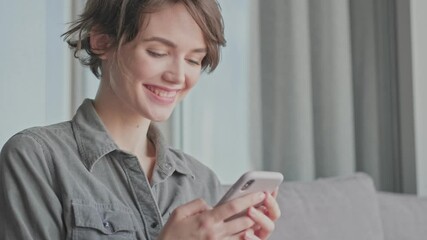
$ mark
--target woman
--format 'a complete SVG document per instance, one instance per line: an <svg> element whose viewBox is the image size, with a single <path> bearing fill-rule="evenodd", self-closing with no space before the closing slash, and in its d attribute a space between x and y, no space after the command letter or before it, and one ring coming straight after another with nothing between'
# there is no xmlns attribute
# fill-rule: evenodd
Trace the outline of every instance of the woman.
<svg viewBox="0 0 427 240"><path fill-rule="evenodd" d="M198 80L202 70L213 71L218 64L220 46L224 44L222 19L216 0L121 0L88 0L85 10L81 17L64 36L78 57L101 81L95 100L84 101L71 121L50 126L27 129L14 136L5 144L0 156L1 185L2 191L0 202L1 222L0 239L267 239L274 227L274 221L281 215L273 193L256 193L234 200L215 208L211 208L220 198L220 184L213 172L190 156L167 146L154 122L167 120L175 106L192 88ZM248 208L247 215L231 221L224 220ZM257 208L251 207L261 202L263 206Z"/></svg>

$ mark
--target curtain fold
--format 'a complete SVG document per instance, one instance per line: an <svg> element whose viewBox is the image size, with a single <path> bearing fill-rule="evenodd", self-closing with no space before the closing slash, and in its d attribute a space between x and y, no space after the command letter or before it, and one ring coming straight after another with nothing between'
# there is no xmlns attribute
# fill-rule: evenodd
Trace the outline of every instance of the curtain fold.
<svg viewBox="0 0 427 240"><path fill-rule="evenodd" d="M406 56L402 57L402 49L410 49L410 41L402 41L403 23L409 24L409 17L408 7L389 0L273 0L263 2L260 6L260 41L261 61L260 68L263 153L264 169L282 171L288 180L311 180L315 178L350 174L357 171L363 171L371 176L379 190L398 192L414 193L417 186L414 150L409 144L414 142L412 111L399 107L411 105L406 99L412 97L407 78L402 72L408 71L408 65L399 64Z"/></svg>
<svg viewBox="0 0 427 240"><path fill-rule="evenodd" d="M277 0L264 2L260 5L261 61L261 80L263 124L263 157L266 169L283 171L288 180L310 180L315 178L349 173L355 171L354 136L351 66L348 1Z"/></svg>
<svg viewBox="0 0 427 240"><path fill-rule="evenodd" d="M315 157L316 161L316 176L333 176L355 172L355 151L353 90L351 60L350 27L350 18L348 9L348 1L323 0L321 1L309 1L311 60L311 72L313 111Z"/></svg>
<svg viewBox="0 0 427 240"><path fill-rule="evenodd" d="M315 171L313 137L313 114L312 110L310 46L309 37L309 22L308 1L304 0L295 1L267 1L260 5L261 63L261 86L262 98L263 158L265 168L283 171L289 180L308 180L314 177Z"/></svg>

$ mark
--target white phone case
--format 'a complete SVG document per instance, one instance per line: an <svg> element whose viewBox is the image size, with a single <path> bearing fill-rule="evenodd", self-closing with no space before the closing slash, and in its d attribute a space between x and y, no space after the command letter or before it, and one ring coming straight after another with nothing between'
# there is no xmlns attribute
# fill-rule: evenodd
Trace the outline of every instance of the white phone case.
<svg viewBox="0 0 427 240"><path fill-rule="evenodd" d="M272 192L282 183L283 179L283 175L278 172L264 171L249 171L244 174L236 181L222 198L217 204L216 206L220 205L226 202L231 200L251 193L258 192Z"/></svg>

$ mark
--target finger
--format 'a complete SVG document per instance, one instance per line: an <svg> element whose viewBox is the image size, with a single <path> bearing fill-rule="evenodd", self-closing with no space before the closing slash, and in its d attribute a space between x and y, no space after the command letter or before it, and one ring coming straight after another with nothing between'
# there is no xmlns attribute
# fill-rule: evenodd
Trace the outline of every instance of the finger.
<svg viewBox="0 0 427 240"><path fill-rule="evenodd" d="M268 216L268 212L267 208L263 205L259 206L254 208L258 209L257 210L263 213Z"/></svg>
<svg viewBox="0 0 427 240"><path fill-rule="evenodd" d="M272 194L273 198L275 198L276 199L278 195L279 189L277 186L276 189L272 192L271 196Z"/></svg>
<svg viewBox="0 0 427 240"><path fill-rule="evenodd" d="M217 221L223 221L243 211L244 211L250 207L255 205L261 202L265 199L266 195L266 194L262 192L257 192L259 193L254 193L246 195L242 197L234 199L221 205L217 207L212 210L212 213L214 217Z"/></svg>
<svg viewBox="0 0 427 240"><path fill-rule="evenodd" d="M260 238L255 235L253 230L249 230L245 232L243 238L245 240L261 240Z"/></svg>
<svg viewBox="0 0 427 240"><path fill-rule="evenodd" d="M240 240L244 239L244 232L242 233L240 233L229 237L223 238L221 239L224 240Z"/></svg>
<svg viewBox="0 0 427 240"><path fill-rule="evenodd" d="M233 235L232 239L240 239L238 240L250 239L251 236L255 236L255 231L251 228L248 229L237 234ZM235 238L236 237L238 238Z"/></svg>
<svg viewBox="0 0 427 240"><path fill-rule="evenodd" d="M262 239L266 238L271 234L275 227L275 225L273 221L261 212L256 209L252 207L251 207L248 212L249 215L256 224L260 226L260 228L256 233L257 236Z"/></svg>
<svg viewBox="0 0 427 240"><path fill-rule="evenodd" d="M173 211L171 215L172 220L173 219L183 219L185 218L211 209L211 208L204 200L200 199L197 199L180 206Z"/></svg>
<svg viewBox="0 0 427 240"><path fill-rule="evenodd" d="M272 195L268 194L266 194L266 196L263 207L267 208L263 211L270 219L274 221L278 219L281 215L281 211L279 206L276 200Z"/></svg>
<svg viewBox="0 0 427 240"><path fill-rule="evenodd" d="M245 237L246 231L247 230L243 231L228 237L224 237L221 239L226 240L243 240ZM251 232L254 234L254 231Z"/></svg>
<svg viewBox="0 0 427 240"><path fill-rule="evenodd" d="M243 234L243 236L249 234L250 234L254 235L255 231L254 228L250 228L246 230Z"/></svg>
<svg viewBox="0 0 427 240"><path fill-rule="evenodd" d="M255 223L251 218L247 216L243 216L227 222L225 222L223 227L225 235L232 235L243 232L246 230L251 228Z"/></svg>

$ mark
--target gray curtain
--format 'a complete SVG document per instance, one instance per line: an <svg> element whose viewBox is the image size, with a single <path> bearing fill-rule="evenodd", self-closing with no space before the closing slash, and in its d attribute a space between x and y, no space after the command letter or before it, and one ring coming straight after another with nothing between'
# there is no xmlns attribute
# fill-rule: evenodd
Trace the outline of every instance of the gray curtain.
<svg viewBox="0 0 427 240"><path fill-rule="evenodd" d="M331 176L355 172L355 157L353 105L349 16L347 1L336 1L280 0L264 2L260 6L261 18L261 56L263 136L263 154L267 169L281 169L290 180L310 180L319 176Z"/></svg>
<svg viewBox="0 0 427 240"><path fill-rule="evenodd" d="M371 0L272 0L259 2L260 60L258 92L262 117L254 126L262 127L262 157L265 169L281 171L287 180L311 180L316 178L350 174L357 171L366 172L372 176L378 189L399 192L413 192L415 188L415 168L409 168L402 172L401 143L401 128L399 104L398 80L396 66L397 61L396 24L396 9L393 1ZM403 188L405 182L409 183L407 187Z"/></svg>

